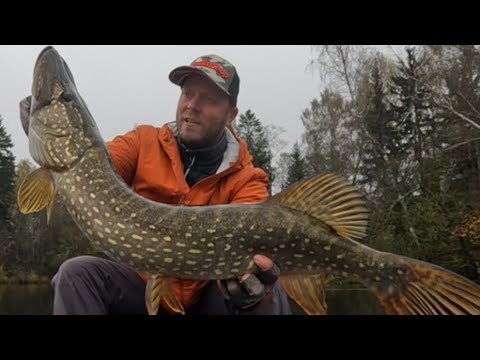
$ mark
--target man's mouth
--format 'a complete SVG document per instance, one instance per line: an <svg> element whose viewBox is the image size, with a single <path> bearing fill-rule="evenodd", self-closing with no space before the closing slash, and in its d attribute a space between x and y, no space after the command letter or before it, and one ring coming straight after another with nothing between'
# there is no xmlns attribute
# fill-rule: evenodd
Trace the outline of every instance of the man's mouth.
<svg viewBox="0 0 480 360"><path fill-rule="evenodd" d="M184 118L184 122L187 124L194 124L199 125L199 122L190 118Z"/></svg>

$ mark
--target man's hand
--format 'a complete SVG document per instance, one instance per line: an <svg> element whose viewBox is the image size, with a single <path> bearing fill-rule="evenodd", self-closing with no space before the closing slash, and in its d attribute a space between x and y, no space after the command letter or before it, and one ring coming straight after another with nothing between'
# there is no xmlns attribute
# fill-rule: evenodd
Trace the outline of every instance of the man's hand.
<svg viewBox="0 0 480 360"><path fill-rule="evenodd" d="M219 281L220 289L227 300L235 307L243 310L250 308L256 305L269 293L280 274L279 268L268 257L260 255L255 255L253 259L257 269L252 273L242 275L237 279L223 280Z"/></svg>

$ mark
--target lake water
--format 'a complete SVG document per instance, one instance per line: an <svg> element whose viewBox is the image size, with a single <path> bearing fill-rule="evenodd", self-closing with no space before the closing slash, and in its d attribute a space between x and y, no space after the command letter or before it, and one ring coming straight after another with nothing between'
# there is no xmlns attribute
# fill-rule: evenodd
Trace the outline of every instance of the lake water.
<svg viewBox="0 0 480 360"><path fill-rule="evenodd" d="M17 314L40 315L47 315L51 314L53 301L53 292L49 285L0 285L0 315L13 315ZM383 310L369 291L362 289L358 290L335 290L327 291L327 301L329 314L336 315L375 315L384 314ZM297 314L302 312L293 304L293 311Z"/></svg>

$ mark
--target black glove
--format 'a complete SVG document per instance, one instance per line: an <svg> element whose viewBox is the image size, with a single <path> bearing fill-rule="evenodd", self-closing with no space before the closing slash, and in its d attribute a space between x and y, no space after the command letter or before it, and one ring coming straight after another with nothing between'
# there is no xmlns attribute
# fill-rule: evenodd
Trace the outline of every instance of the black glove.
<svg viewBox="0 0 480 360"><path fill-rule="evenodd" d="M271 291L280 274L280 270L274 263L271 269L262 272L258 267L248 278L243 281L236 279L223 280L219 281L221 290L228 303L238 309L245 310L255 306Z"/></svg>

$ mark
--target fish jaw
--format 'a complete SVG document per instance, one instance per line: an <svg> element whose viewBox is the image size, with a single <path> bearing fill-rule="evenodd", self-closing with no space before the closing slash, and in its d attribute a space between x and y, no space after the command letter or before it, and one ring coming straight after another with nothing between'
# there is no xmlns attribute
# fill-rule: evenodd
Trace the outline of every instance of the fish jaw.
<svg viewBox="0 0 480 360"><path fill-rule="evenodd" d="M86 105L76 89L74 78L68 66L64 60L53 47L47 47L39 55L35 65L32 86L32 95L29 101L23 100L20 104L22 124L29 138L29 146L30 154L37 164L50 170L60 172L73 166L85 153L92 146L105 146L97 127Z"/></svg>

